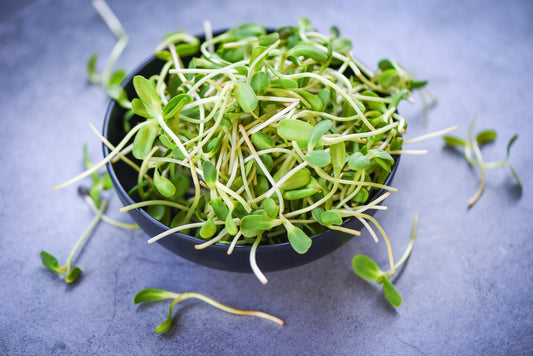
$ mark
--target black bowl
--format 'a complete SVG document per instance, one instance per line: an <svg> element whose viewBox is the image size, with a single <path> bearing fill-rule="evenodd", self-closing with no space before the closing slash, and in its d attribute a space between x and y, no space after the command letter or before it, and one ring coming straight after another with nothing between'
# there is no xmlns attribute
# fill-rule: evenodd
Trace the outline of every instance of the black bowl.
<svg viewBox="0 0 533 356"><path fill-rule="evenodd" d="M195 263L217 269L238 272L251 272L249 258L251 245L236 245L231 255L227 255L228 245L219 243L214 244L202 250L198 250L193 247L206 241L178 232L161 239L157 242L170 251L186 259ZM288 242L272 245L259 245L256 252L256 258L259 268L264 272L288 269L305 264L327 255L341 246L351 239L352 235L334 230L328 230L311 237L312 245L305 254L297 254ZM107 168L119 198L126 206L136 202L126 193L137 183L137 172L123 162L108 163ZM107 109L104 123L103 134L113 145L117 145L125 135L123 125L123 116L126 111L112 100ZM130 99L136 96L132 82L134 75L141 75L147 77L159 72L165 62L152 55L126 78L123 85ZM135 209L128 211L142 230L152 237L170 229L141 209ZM341 226L359 230L364 227L358 219L348 219ZM385 184L390 185L398 166L400 156L397 156ZM384 193L382 189L371 193L368 201ZM104 145L103 150L105 156L111 151ZM370 209L367 213L372 214L375 210Z"/></svg>

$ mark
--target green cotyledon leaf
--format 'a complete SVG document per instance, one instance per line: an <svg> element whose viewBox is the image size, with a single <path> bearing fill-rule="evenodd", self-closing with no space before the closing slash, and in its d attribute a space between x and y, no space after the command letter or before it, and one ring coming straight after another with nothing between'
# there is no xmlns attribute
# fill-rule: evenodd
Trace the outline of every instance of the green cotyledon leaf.
<svg viewBox="0 0 533 356"><path fill-rule="evenodd" d="M340 174L346 162L346 150L344 142L340 142L329 146L330 150L331 160L333 167L335 177L340 177Z"/></svg>
<svg viewBox="0 0 533 356"><path fill-rule="evenodd" d="M302 91L298 93L310 106L312 111L322 111L324 106L324 104L322 100L318 97L310 93L305 91Z"/></svg>
<svg viewBox="0 0 533 356"><path fill-rule="evenodd" d="M469 145L468 142L460 138L455 136L448 135L443 137L443 138L447 145L454 146L465 147Z"/></svg>
<svg viewBox="0 0 533 356"><path fill-rule="evenodd" d="M132 149L132 153L134 157L141 160L145 158L149 154L158 135L159 131L158 125L147 124L149 125L144 126L136 133L133 144Z"/></svg>
<svg viewBox="0 0 533 356"><path fill-rule="evenodd" d="M318 192L315 188L300 188L302 189L291 190L283 192L283 198L287 200L300 200L311 196Z"/></svg>
<svg viewBox="0 0 533 356"><path fill-rule="evenodd" d="M269 83L268 78L265 72L261 71L257 71L252 77L250 81L250 85L256 94L260 94L261 93L267 88Z"/></svg>
<svg viewBox="0 0 533 356"><path fill-rule="evenodd" d="M310 182L311 178L311 172L306 169L301 169L293 174L290 178L279 185L279 190L292 190L301 188L305 186Z"/></svg>
<svg viewBox="0 0 533 356"><path fill-rule="evenodd" d="M295 89L298 88L298 83L294 80L287 78L277 78L279 79L274 79L270 81L269 86L273 88L291 89Z"/></svg>
<svg viewBox="0 0 533 356"><path fill-rule="evenodd" d="M284 140L301 142L306 144L309 136L314 127L314 126L306 122L299 120L288 119L284 119L279 122L277 130L278 135L285 139Z"/></svg>
<svg viewBox="0 0 533 356"><path fill-rule="evenodd" d="M41 251L40 255L42 260L43 265L49 269L50 270L58 274L62 274L65 270L65 268L60 266L57 259L52 255L49 253L45 251Z"/></svg>
<svg viewBox="0 0 533 356"><path fill-rule="evenodd" d="M258 101L257 97L253 88L247 83L242 82L235 85L235 97L237 101L243 112L248 113L252 112L257 107Z"/></svg>
<svg viewBox="0 0 533 356"><path fill-rule="evenodd" d="M218 173L216 167L209 161L203 161L202 164L203 174L205 182L211 187L215 187L217 180Z"/></svg>
<svg viewBox="0 0 533 356"><path fill-rule="evenodd" d="M310 165L320 167L324 167L329 164L331 160L331 156L330 155L327 151L321 150L314 150L309 152L305 155L305 159Z"/></svg>
<svg viewBox="0 0 533 356"><path fill-rule="evenodd" d="M356 255L352 260L352 266L355 273L359 276L364 279L371 280L376 280L382 274L378 266L373 260L368 257L364 255Z"/></svg>
<svg viewBox="0 0 533 356"><path fill-rule="evenodd" d="M326 61L328 57L326 53L322 50L318 48L311 45L301 43L303 44L298 44L289 50L287 54L289 56L293 56L297 57L301 56L313 59L314 60L319 63L322 63Z"/></svg>
<svg viewBox="0 0 533 356"><path fill-rule="evenodd" d="M383 282L383 291L386 298L392 306L399 307L402 303L402 299L400 295L394 286L388 279L384 279Z"/></svg>
<svg viewBox="0 0 533 356"><path fill-rule="evenodd" d="M226 230L229 235L234 236L238 233L238 228L236 224L233 220L232 215L232 211L230 211L227 216L225 222L225 226Z"/></svg>
<svg viewBox="0 0 533 356"><path fill-rule="evenodd" d="M133 300L134 304L136 304L144 302L148 302L159 301L167 299L172 299L176 297L176 293L174 293L163 290L152 288L148 288L140 291L135 295Z"/></svg>
<svg viewBox="0 0 533 356"><path fill-rule="evenodd" d="M284 220L283 224L287 232L287 236L290 243L292 247L297 253L302 254L306 253L312 245L312 241L303 230L289 222L288 220Z"/></svg>
<svg viewBox="0 0 533 356"><path fill-rule="evenodd" d="M341 225L343 222L342 218L338 212L331 210L329 211L325 211L321 213L321 220L324 225Z"/></svg>
<svg viewBox="0 0 533 356"><path fill-rule="evenodd" d="M268 199L263 200L262 205L263 208L266 213L269 217L274 218L278 215L279 211L279 207L275 201L271 198L266 198Z"/></svg>
<svg viewBox="0 0 533 356"><path fill-rule="evenodd" d="M70 272L69 270L65 276L65 281L68 283L72 283L77 279L81 272L82 271L80 267L75 267L70 270Z"/></svg>
<svg viewBox="0 0 533 356"><path fill-rule="evenodd" d="M354 170L359 170L364 168L368 166L371 162L369 158L364 155L360 152L356 152L354 153L348 157L348 159L347 163L350 168Z"/></svg>
<svg viewBox="0 0 533 356"><path fill-rule="evenodd" d="M269 34L260 36L258 39L258 44L261 46L269 46L275 43L279 38L279 34L275 32Z"/></svg>
<svg viewBox="0 0 533 356"><path fill-rule="evenodd" d="M316 124L311 131L309 135L307 140L308 150L312 150L319 142L323 135L324 135L329 131L333 124L330 120L323 120Z"/></svg>
<svg viewBox="0 0 533 356"><path fill-rule="evenodd" d="M189 95L185 94L181 94L176 96L175 96L164 106L162 114L165 120L169 119L173 117L182 110L183 107L192 101L192 99Z"/></svg>
<svg viewBox="0 0 533 356"><path fill-rule="evenodd" d="M485 144L491 142L495 140L497 135L495 131L493 130L485 130L480 132L476 135L476 136L475 140L480 144Z"/></svg>
<svg viewBox="0 0 533 356"><path fill-rule="evenodd" d="M251 135L251 140L255 147L260 150L264 150L269 149L275 147L275 143L273 139L268 135L260 131Z"/></svg>
<svg viewBox="0 0 533 356"><path fill-rule="evenodd" d="M160 194L167 198L171 197L175 194L176 190L176 189L173 183L168 178L161 176L158 169L155 169L154 175L153 177L153 181L156 188Z"/></svg>
<svg viewBox="0 0 533 356"><path fill-rule="evenodd" d="M161 99L157 93L154 86L151 81L137 74L133 79L133 84L136 92L142 102L145 106L147 111L154 114L161 111Z"/></svg>
<svg viewBox="0 0 533 356"><path fill-rule="evenodd" d="M240 227L242 234L246 237L254 237L263 232L263 231L267 231L281 224L281 222L266 215L246 215L241 221Z"/></svg>
<svg viewBox="0 0 533 356"><path fill-rule="evenodd" d="M215 234L217 230L217 226L216 225L210 217L208 217L207 221L203 224L201 228L199 233L202 238L206 239L210 238Z"/></svg>

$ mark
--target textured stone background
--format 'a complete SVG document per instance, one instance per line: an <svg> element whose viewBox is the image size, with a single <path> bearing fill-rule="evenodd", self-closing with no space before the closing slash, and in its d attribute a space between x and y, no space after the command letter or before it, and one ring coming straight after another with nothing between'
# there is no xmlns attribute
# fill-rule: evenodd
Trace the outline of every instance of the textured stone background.
<svg viewBox="0 0 533 356"><path fill-rule="evenodd" d="M84 64L93 52L100 51L103 63L115 40L88 1L53 0L0 1L0 175L0 355L92 354L104 355L201 354L529 354L533 349L533 273L531 153L532 142L531 118L533 55L533 3L526 1L343 1L133 1L109 0L131 39L118 65L130 70L147 57L165 33L182 29L194 34L203 32L203 20L210 20L215 30L255 20L271 28L295 23L300 16L307 16L322 33L335 23L354 44L354 53L372 68L383 56L397 60L422 78L427 78L439 100L427 125L423 124L421 102L399 108L409 121L408 138L458 124L458 135L465 136L470 118L478 114L478 129L497 128L500 138L484 150L486 160L503 159L508 138L520 132L510 158L525 184L521 195L506 168L488 172L486 192L476 206L468 210L465 203L477 188L479 173L437 139L413 145L431 151L428 156L404 156L393 184L401 190L388 199L389 211L376 214L392 240L398 258L408 240L414 212L420 212L419 235L411 258L396 284L405 301L397 310L389 306L378 288L356 277L349 266L352 256L363 251L385 265L387 261L385 245L375 245L367 232L325 258L300 268L268 274L269 283L263 287L252 274L238 274L213 270L190 263L155 245L147 245L143 232L127 232L101 224L76 262L85 270L80 282L68 287L40 264L39 252L44 248L64 261L76 239L93 215L72 186L56 192L51 187L82 171L81 144L88 143L92 157L100 157L100 145L86 124L90 121L100 128L108 100L100 88L88 86ZM203 293L235 307L263 310L286 319L284 328L260 319L233 316L191 300L176 308L175 325L167 335L155 335L152 328L166 317L168 302L133 306L133 294L146 287ZM118 200L113 195L109 214L121 219Z"/></svg>

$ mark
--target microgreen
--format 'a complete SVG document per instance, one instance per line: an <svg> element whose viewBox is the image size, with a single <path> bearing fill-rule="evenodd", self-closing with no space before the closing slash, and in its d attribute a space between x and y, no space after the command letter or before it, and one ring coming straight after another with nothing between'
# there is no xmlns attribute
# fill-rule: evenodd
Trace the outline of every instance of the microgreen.
<svg viewBox="0 0 533 356"><path fill-rule="evenodd" d="M319 142L323 135L327 133L330 129L333 126L332 121L328 120L323 120L316 124L311 131L308 136L308 140L307 145L308 151L312 151L312 150Z"/></svg>
<svg viewBox="0 0 533 356"><path fill-rule="evenodd" d="M374 260L367 256L363 255L356 255L352 260L352 266L355 273L360 277L367 280L374 281L378 284L383 284L383 292L386 298L391 305L398 307L402 304L402 298L390 280L389 280L400 267L409 257L414 243L418 222L418 215L415 214L410 241L402 257L396 264L394 270L382 271Z"/></svg>
<svg viewBox="0 0 533 356"><path fill-rule="evenodd" d="M220 303L202 294L192 292L176 293L158 289L148 288L138 292L134 297L133 302L135 304L160 301L170 299L172 300L169 309L168 318L160 324L154 329L157 334L169 331L172 326L172 316L174 308L178 303L191 298L197 299L205 302L221 310L231 314L246 316L254 316L269 320L280 325L284 325L284 321L276 317L266 313L258 311L242 310L233 308Z"/></svg>
<svg viewBox="0 0 533 356"><path fill-rule="evenodd" d="M123 223L110 218L104 214L108 204L108 200L100 198L102 191L111 189L113 185L108 173L101 174L94 172L91 174L92 184L89 189L82 187L78 189L79 194L83 197L95 214L95 216L87 227L79 237L72 249L64 266L60 266L56 257L46 251L41 251L40 255L43 265L53 272L59 275L64 274L64 278L67 283L71 283L75 281L83 270L79 267L71 265L77 253L101 220L107 223L121 228L130 229L138 228L138 225ZM89 169L93 166L89 159L87 145L83 145L83 161L86 168Z"/></svg>
<svg viewBox="0 0 533 356"><path fill-rule="evenodd" d="M302 254L306 253L311 246L312 242L311 240L303 230L296 226L291 223L287 219L283 219L283 224L287 232L287 236L289 241L297 253Z"/></svg>
<svg viewBox="0 0 533 356"><path fill-rule="evenodd" d="M277 130L278 135L286 140L291 141L296 141L306 143L314 127L310 124L306 122L298 120L285 119L279 122Z"/></svg>
<svg viewBox="0 0 533 356"><path fill-rule="evenodd" d="M490 143L496 140L497 134L495 130L485 130L478 132L474 137L473 134L476 118L475 115L471 121L468 133L468 137L465 139L449 135L444 136L444 140L449 147L462 148L464 152L464 157L469 164L475 167L479 167L481 176L479 186L477 191L468 202L469 207L473 206L479 199L484 191L485 181L485 170L501 167L508 167L513 175L516 182L520 189L522 189L522 184L514 168L509 161L510 151L511 147L518 138L517 134L512 137L507 144L506 155L503 160L492 162L485 162L481 152L481 146L485 144Z"/></svg>
<svg viewBox="0 0 533 356"><path fill-rule="evenodd" d="M80 267L72 267L72 262L77 252L102 218L104 212L107 206L107 200L105 200L101 203L97 214L77 240L68 257L64 266L60 266L56 258L48 252L44 251L41 251L41 257L43 265L53 272L59 275L65 274L65 282L70 283L74 282L82 271Z"/></svg>
<svg viewBox="0 0 533 356"><path fill-rule="evenodd" d="M90 58L87 64L87 70L90 83L100 85L105 89L107 94L121 106L127 109L131 109L131 103L128 99L127 95L121 84L125 77L125 70L119 70L113 71L113 67L125 48L128 42L128 37L120 22L104 0L93 0L92 4L108 27L116 37L117 41L101 73L97 73L97 64L98 54L93 54Z"/></svg>

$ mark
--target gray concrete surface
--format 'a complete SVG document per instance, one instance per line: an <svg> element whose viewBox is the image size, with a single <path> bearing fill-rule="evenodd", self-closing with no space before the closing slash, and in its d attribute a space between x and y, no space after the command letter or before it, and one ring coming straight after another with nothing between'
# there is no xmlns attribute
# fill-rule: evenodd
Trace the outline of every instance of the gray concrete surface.
<svg viewBox="0 0 533 356"><path fill-rule="evenodd" d="M388 199L389 211L377 213L399 256L408 241L413 213L420 213L419 235L411 258L396 284L405 301L399 309L390 308L378 288L356 277L349 266L353 255L363 252L385 265L387 260L384 244L375 245L367 232L330 255L308 265L268 275L269 283L263 287L252 274L238 274L213 270L187 262L156 245L146 245L146 236L140 231L131 233L101 224L75 262L85 270L79 283L67 285L42 267L38 253L44 248L64 261L75 240L93 216L73 186L56 192L51 187L82 171L82 144L87 142L92 157L100 157L100 145L86 124L90 121L100 128L108 101L101 89L88 85L84 66L89 56L97 50L105 60L115 41L88 1L38 0L15 3L0 2L0 143L0 355L56 355L293 354L384 355L531 354L533 350L533 287L532 142L531 113L533 70L533 3L526 1L436 1L413 2L381 1L223 1L109 1L130 36L130 44L117 64L129 71L147 57L165 33L182 29L194 34L202 32L203 20L210 20L214 28L224 28L247 21L259 21L270 28L295 23L300 16L306 16L324 33L335 23L354 43L354 53L372 68L383 56L395 59L426 80L440 100L424 126L421 102L399 108L409 121L408 138L458 124L458 135L465 135L471 116L478 114L478 129L497 128L499 140L483 149L487 160L502 159L508 138L520 133L510 158L525 185L519 194L507 169L488 171L486 191L478 204L468 211L465 203L477 188L480 173L468 167L462 157L446 149L439 138L412 146L429 149L429 156L404 156L393 184L401 190ZM146 287L203 293L235 307L267 311L286 320L284 328L264 320L228 315L200 302L189 301L176 308L175 325L167 335L156 335L152 328L167 317L168 302L138 306L131 303L135 292ZM128 221L128 216L118 214L119 200L111 194L110 215Z"/></svg>

